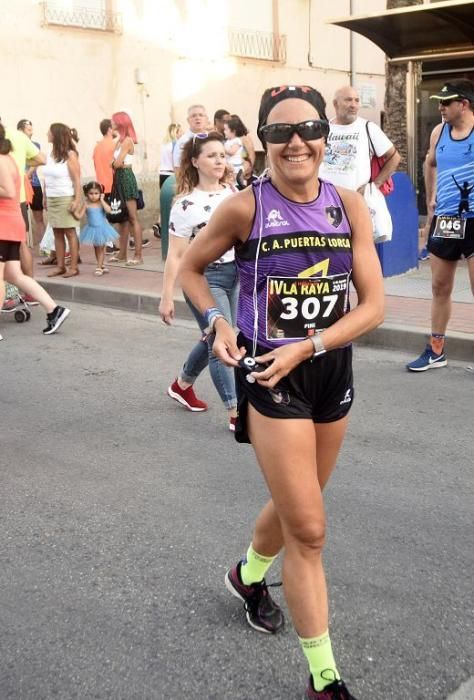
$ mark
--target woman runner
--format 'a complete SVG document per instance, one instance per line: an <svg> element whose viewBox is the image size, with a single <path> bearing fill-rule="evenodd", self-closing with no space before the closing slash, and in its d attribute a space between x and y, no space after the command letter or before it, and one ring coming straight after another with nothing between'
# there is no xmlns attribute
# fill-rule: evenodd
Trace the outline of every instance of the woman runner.
<svg viewBox="0 0 474 700"><path fill-rule="evenodd" d="M283 626L283 615L266 588L264 575L279 552L283 549L283 582L286 598L310 671L305 700L355 700L341 679L332 651L328 628L328 601L321 554L326 533L322 491L334 467L344 437L353 396L351 341L382 323L384 299L381 271L372 238L371 220L362 196L317 179L328 132L324 98L313 87L286 86L268 89L261 99L258 134L268 155L270 175L221 204L197 240L190 245L181 264L182 289L208 321L208 333L215 332L214 353L225 364L235 367L238 397L237 441L251 442L272 497L259 515L247 556L227 572L224 582L231 593L243 601L250 626L265 633L275 633ZM237 324L241 332L239 337L215 307L203 274L206 265L234 245L241 279ZM359 300L354 310L349 309L349 282L352 278ZM250 372L238 362L255 355L259 372Z"/></svg>

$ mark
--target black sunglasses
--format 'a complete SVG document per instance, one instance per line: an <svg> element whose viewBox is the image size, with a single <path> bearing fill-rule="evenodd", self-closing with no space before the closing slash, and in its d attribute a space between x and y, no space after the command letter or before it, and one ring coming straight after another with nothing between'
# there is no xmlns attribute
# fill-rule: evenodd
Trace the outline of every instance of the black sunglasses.
<svg viewBox="0 0 474 700"><path fill-rule="evenodd" d="M329 133L329 123L325 120L308 120L296 124L282 123L276 123L262 126L259 131L259 134L265 142L276 144L281 144L288 143L291 139L294 133L298 134L302 140L307 141L316 140L327 137Z"/></svg>
<svg viewBox="0 0 474 700"><path fill-rule="evenodd" d="M439 103L442 106L448 106L452 104L454 102L462 102L464 98L451 98L453 99L440 100Z"/></svg>

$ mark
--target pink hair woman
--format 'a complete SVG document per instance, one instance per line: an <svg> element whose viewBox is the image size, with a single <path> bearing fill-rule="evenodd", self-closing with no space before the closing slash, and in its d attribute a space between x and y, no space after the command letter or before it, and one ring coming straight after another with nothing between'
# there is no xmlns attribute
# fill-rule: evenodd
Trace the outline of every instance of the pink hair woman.
<svg viewBox="0 0 474 700"><path fill-rule="evenodd" d="M128 215L128 221L120 225L120 248L118 254L110 258L108 262L123 262L131 266L143 263L142 252L142 231L137 214L137 200L139 196L137 181L133 171L133 163L137 139L135 130L130 116L125 112L116 112L111 116L112 130L119 136L112 164L114 171L114 176L117 180L125 199ZM127 263L127 253L129 232L130 230L135 242L135 257Z"/></svg>

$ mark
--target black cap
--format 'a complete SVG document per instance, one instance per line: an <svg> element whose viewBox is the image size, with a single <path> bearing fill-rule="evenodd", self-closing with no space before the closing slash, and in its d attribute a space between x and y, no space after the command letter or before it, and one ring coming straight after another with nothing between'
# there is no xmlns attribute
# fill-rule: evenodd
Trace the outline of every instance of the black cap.
<svg viewBox="0 0 474 700"><path fill-rule="evenodd" d="M430 96L430 99L447 100L462 99L466 99L474 103L474 84L472 90L467 86L462 86L458 84L446 82L438 93Z"/></svg>
<svg viewBox="0 0 474 700"><path fill-rule="evenodd" d="M275 105L286 99L301 99L306 101L313 105L318 112L320 119L327 120L325 111L326 107L326 103L322 95L316 89L309 86L280 86L267 89L262 95L259 112L257 133L265 149L266 145L260 134L260 130L267 122L268 115Z"/></svg>

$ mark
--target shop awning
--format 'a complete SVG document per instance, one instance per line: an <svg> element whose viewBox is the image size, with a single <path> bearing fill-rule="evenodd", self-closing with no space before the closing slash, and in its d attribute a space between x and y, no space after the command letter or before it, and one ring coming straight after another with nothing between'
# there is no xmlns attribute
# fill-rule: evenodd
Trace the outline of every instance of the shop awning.
<svg viewBox="0 0 474 700"><path fill-rule="evenodd" d="M449 55L463 56L474 55L474 0L454 0L407 7L391 10L375 15L358 15L330 20L328 23L343 27L362 35L376 44L393 60L427 60Z"/></svg>

